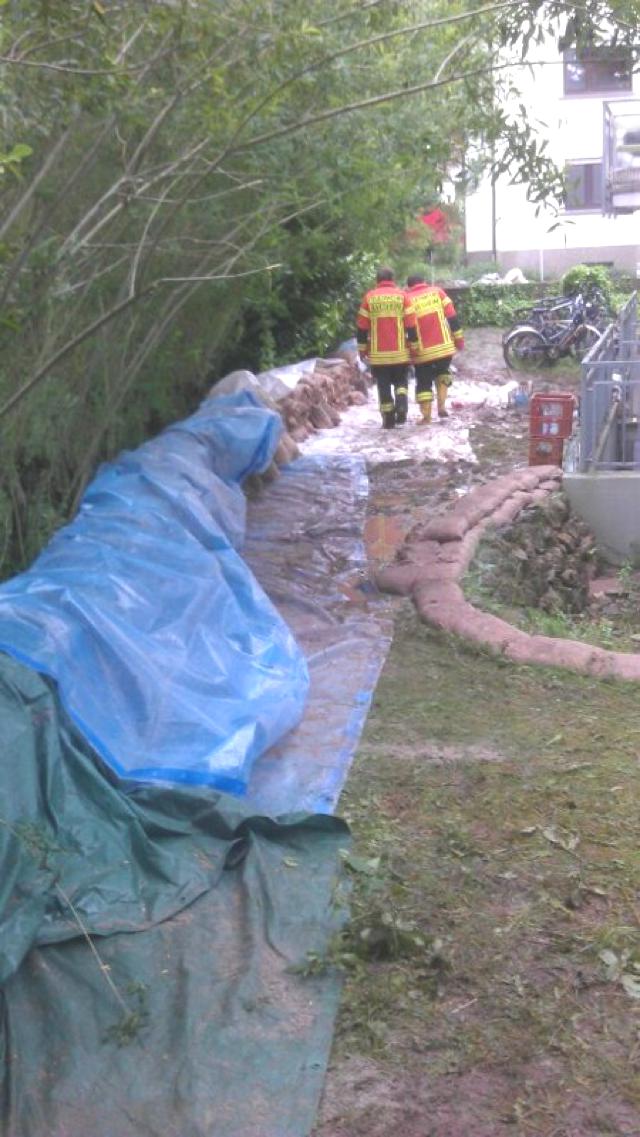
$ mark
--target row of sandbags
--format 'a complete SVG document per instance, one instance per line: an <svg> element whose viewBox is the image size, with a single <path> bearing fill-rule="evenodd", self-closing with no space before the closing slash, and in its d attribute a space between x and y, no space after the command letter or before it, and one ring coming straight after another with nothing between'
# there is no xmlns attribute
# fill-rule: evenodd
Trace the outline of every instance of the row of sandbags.
<svg viewBox="0 0 640 1137"><path fill-rule="evenodd" d="M347 358L317 359L313 372L303 377L293 390L278 402L278 406L287 430L296 442L304 441L315 430L333 427L339 424L342 412L352 405L366 403L368 399L368 380L366 374L359 369L356 362Z"/></svg>
<svg viewBox="0 0 640 1137"><path fill-rule="evenodd" d="M317 430L335 427L339 424L343 412L351 406L365 404L369 397L370 377L359 365L355 353L345 352L343 356L327 359L315 359L313 368L305 370L296 385L279 397L261 392L261 398L280 413L285 428L275 452L273 462L261 475L253 475L245 481L244 488L249 494L259 491L261 485L277 476L279 467L293 461L299 454L298 443L302 442Z"/></svg>

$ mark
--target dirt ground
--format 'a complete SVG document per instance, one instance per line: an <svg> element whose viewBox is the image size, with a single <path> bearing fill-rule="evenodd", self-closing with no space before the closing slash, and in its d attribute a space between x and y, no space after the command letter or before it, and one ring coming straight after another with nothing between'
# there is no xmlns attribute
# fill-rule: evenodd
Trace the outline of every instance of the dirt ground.
<svg viewBox="0 0 640 1137"><path fill-rule="evenodd" d="M395 636L339 810L351 823L356 845L347 862L351 883L350 922L326 964L343 970L346 981L333 1052L314 1137L601 1137L640 1137L640 851L637 789L640 770L640 704L637 686L511 664L420 624L409 601L397 601ZM423 452L401 460L379 454L370 467L369 555L381 565L414 522L426 520L473 485L528 461L527 414L499 404L457 405L455 384L450 398L457 431L467 430L469 447L436 459ZM498 331L485 330L467 335L467 351L459 359L459 382L503 384L510 378L501 360ZM577 390L578 369L562 365L534 378L534 389Z"/></svg>

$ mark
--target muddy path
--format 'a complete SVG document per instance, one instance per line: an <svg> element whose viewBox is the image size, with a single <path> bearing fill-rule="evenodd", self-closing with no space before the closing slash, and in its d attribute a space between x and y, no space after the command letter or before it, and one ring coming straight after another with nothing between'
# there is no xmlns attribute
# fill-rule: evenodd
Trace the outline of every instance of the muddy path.
<svg viewBox="0 0 640 1137"><path fill-rule="evenodd" d="M568 1137L640 1136L640 825L636 806L640 764L640 709L636 686L510 663L419 623L410 601L397 600L394 640L339 809L352 826L350 923L327 963L343 970L346 984L315 1137ZM488 384L497 390L510 378L500 358L498 332L471 333L451 396L452 418L429 429L442 435L432 449L376 454L369 467L371 487L368 545L372 565L387 563L410 526L444 509L470 487L527 462L528 419L499 400L465 401L464 384ZM570 367L535 378L536 389L577 390L578 372Z"/></svg>
<svg viewBox="0 0 640 1137"><path fill-rule="evenodd" d="M322 431L322 436L304 443L305 454L347 451L365 456L370 480L370 516L369 551L374 563L388 558L400 535L435 511L440 511L473 485L528 462L528 413L509 405L509 391L517 386L517 380L502 361L500 330L491 328L471 331L467 336L467 349L456 357L456 373L448 401L449 418L422 425L416 403L411 403L408 424L391 431L382 431L374 391L366 406L352 408L337 432ZM564 389L577 386L578 370L554 368L553 381ZM387 517L392 545L372 536L377 524L383 525ZM536 390L543 390L549 384L546 376L535 380Z"/></svg>

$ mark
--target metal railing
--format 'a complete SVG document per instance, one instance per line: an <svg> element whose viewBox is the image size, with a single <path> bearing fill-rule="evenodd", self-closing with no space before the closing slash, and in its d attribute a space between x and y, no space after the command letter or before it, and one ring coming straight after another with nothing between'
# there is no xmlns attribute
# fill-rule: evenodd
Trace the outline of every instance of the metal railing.
<svg viewBox="0 0 640 1137"><path fill-rule="evenodd" d="M574 467L581 472L640 469L640 347L637 334L637 293L634 292L623 308L616 322L608 326L582 363L580 412L579 450Z"/></svg>

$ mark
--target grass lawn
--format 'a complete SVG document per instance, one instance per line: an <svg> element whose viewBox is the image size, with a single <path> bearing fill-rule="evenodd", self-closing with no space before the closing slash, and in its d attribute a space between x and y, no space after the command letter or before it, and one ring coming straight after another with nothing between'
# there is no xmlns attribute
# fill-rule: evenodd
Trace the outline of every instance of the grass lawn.
<svg viewBox="0 0 640 1137"><path fill-rule="evenodd" d="M352 886L349 925L327 963L344 968L345 986L330 1069L315 1137L583 1137L640 1136L640 823L640 692L636 685L580 677L569 672L513 665L420 624L411 603L398 601L395 636L339 810L352 826L355 845L346 862ZM484 437L497 468L503 469L509 453L495 453L495 428L487 421Z"/></svg>

